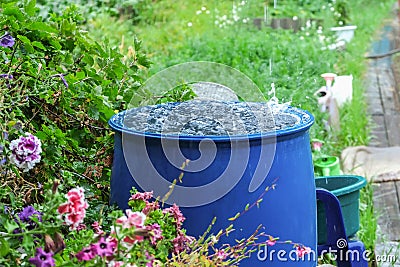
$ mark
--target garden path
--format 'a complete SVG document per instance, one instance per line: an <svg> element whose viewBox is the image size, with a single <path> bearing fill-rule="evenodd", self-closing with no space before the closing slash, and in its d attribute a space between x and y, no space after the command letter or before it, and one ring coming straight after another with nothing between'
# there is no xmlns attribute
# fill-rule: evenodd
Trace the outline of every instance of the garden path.
<svg viewBox="0 0 400 267"><path fill-rule="evenodd" d="M372 44L369 55L381 55L388 53L386 56L369 59L368 69L365 83L366 85L366 98L368 105L368 111L375 125L372 132L373 137L369 146L385 149L388 151L394 151L400 147L400 104L399 97L400 83L396 83L396 77L399 73L393 72L392 65L392 56L388 52L400 47L399 32L400 34L400 16L393 15L391 19L386 22L381 31L379 36ZM379 266L400 266L400 185L400 171L390 173L380 179L373 180L374 190L374 207L378 214L378 240L376 250L376 255L396 255L398 258L395 264L387 262L381 262ZM397 151L394 162L400 166L400 156ZM398 12L398 6L396 6L394 11Z"/></svg>

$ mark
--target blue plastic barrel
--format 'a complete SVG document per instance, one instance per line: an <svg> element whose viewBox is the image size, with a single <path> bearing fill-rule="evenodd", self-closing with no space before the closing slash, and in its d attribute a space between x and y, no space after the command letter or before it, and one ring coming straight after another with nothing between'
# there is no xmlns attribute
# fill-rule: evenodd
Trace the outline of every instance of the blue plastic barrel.
<svg viewBox="0 0 400 267"><path fill-rule="evenodd" d="M240 266L248 267L267 266L317 266L317 261L315 253L317 244L316 209L316 196L314 175L308 130L314 122L313 116L307 112L290 106L285 112L297 117L300 122L294 126L276 132L239 136L165 136L126 129L123 122L125 111L113 116L109 122L115 133L114 156L111 181L111 203L117 203L120 208L126 209L131 187L135 187L142 191L148 191L153 186L152 190L164 186L156 176L156 172L169 182L180 176L181 171L174 161L175 150L179 150L187 158L194 162L203 154L209 153L214 157L212 163L200 171L193 172L190 168L191 162L184 171L183 182L178 184L190 191L177 191L178 197L172 192L170 200L183 198L188 207L180 207L186 219L183 225L189 235L197 237L203 234L215 216L217 220L211 231L215 233L233 223L235 231L222 241L234 244L236 240L248 237L253 234L259 225L263 226L262 231L282 241L289 240L310 247L312 252L303 258L298 258L292 245L288 244L278 244L268 247L258 246L248 259L244 260ZM200 189L210 184L215 185L207 188L206 195L222 196L199 206L195 202L202 196L197 196L195 191L191 192L188 188L193 187ZM276 189L266 192L260 205L249 210L233 222L227 220L245 209L246 205L255 203L266 187L276 183ZM214 179L223 177L224 180L222 184ZM263 243L268 237L261 238L256 242ZM169 188L165 186L160 192L168 192ZM231 181L237 181L230 185L231 189L225 190ZM262 179L255 177L262 175L264 170L265 174ZM133 177L136 175L146 175L146 177ZM154 166L149 169L149 162Z"/></svg>

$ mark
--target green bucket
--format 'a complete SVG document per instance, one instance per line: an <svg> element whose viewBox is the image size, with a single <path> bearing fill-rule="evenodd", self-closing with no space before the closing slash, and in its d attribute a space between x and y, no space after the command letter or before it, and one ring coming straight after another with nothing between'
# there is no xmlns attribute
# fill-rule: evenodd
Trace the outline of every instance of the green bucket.
<svg viewBox="0 0 400 267"><path fill-rule="evenodd" d="M316 188L323 188L329 191L337 197L341 205L343 219L347 236L350 237L354 236L359 229L359 201L360 189L364 187L367 183L366 179L360 176L344 175L340 175L336 176L331 176L315 177ZM317 218L318 240L318 244L324 244L327 239L325 210L323 204L318 201L317 204Z"/></svg>

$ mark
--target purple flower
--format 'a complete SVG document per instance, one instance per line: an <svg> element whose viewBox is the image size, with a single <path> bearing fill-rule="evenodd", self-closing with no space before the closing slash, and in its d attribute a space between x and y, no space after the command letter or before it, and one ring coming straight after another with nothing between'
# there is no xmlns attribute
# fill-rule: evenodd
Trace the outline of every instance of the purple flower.
<svg viewBox="0 0 400 267"><path fill-rule="evenodd" d="M32 222L32 217L36 216L36 217L41 223L42 219L41 213L35 210L34 207L30 206L26 206L19 214L18 212L18 216L21 222L29 223Z"/></svg>
<svg viewBox="0 0 400 267"><path fill-rule="evenodd" d="M0 46L5 47L12 47L15 43L15 41L13 37L7 32L2 36L0 38Z"/></svg>
<svg viewBox="0 0 400 267"><path fill-rule="evenodd" d="M13 75L9 74L0 74L0 78L9 79L13 79Z"/></svg>
<svg viewBox="0 0 400 267"><path fill-rule="evenodd" d="M3 138L4 140L8 140L8 132L4 131L3 132Z"/></svg>
<svg viewBox="0 0 400 267"><path fill-rule="evenodd" d="M26 172L33 168L36 163L40 162L41 157L40 154L42 151L41 147L41 143L39 139L33 135L29 133L25 133L25 136L22 136L15 140L11 141L10 146L11 153L10 158L10 162L14 164L19 168Z"/></svg>
<svg viewBox="0 0 400 267"><path fill-rule="evenodd" d="M105 240L104 237L101 237L99 241L96 243L91 245L91 248L94 254L99 256L104 257L112 256L113 254L114 248L114 244Z"/></svg>
<svg viewBox="0 0 400 267"><path fill-rule="evenodd" d="M92 249L90 247L86 247L88 248L85 248L81 251L76 254L75 256L78 260L79 261L88 261L92 259L97 255L95 254L94 254Z"/></svg>
<svg viewBox="0 0 400 267"><path fill-rule="evenodd" d="M62 81L63 82L65 87L68 88L69 86L64 76L64 74L56 74L51 76L52 77L60 77Z"/></svg>
<svg viewBox="0 0 400 267"><path fill-rule="evenodd" d="M48 267L55 266L55 262L53 258L53 253L51 252L46 253L41 247L39 248L37 248L36 251L35 257L30 258L29 261L29 262L37 267Z"/></svg>

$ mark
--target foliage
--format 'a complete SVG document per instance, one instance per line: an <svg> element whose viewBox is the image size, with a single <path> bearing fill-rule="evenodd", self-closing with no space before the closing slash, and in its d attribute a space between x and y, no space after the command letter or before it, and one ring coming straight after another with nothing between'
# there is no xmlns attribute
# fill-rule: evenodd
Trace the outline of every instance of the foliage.
<svg viewBox="0 0 400 267"><path fill-rule="evenodd" d="M26 131L33 132L43 143L43 161L35 171L27 172L22 175L18 169L12 167L7 160L0 169L12 169L1 177L3 185L18 189L25 189L14 193L25 195L25 202L31 202L33 198L39 198L41 184L56 177L66 180L67 184L74 185L77 179L84 179L83 183L94 183L93 193L101 198L107 199L107 190L98 190L108 187L108 174L110 169L112 137L106 125L108 119L117 111L123 109L134 93L135 89L140 86L142 69L149 67L149 62L140 49L140 43L136 38L132 48L133 54L122 55L117 47L111 47L104 43L98 43L90 38L82 25L83 20L75 6L68 7L62 15L52 14L48 21L43 21L37 13L34 0L22 4L15 1L1 5L0 28L15 39L15 44L10 47L0 47L3 62L0 66L0 72L3 76L0 80L0 115L3 122L0 127L3 134L0 143L4 148L3 157L7 158L10 153L8 149L9 140ZM25 194L28 189L26 185L30 186L29 193Z"/></svg>

